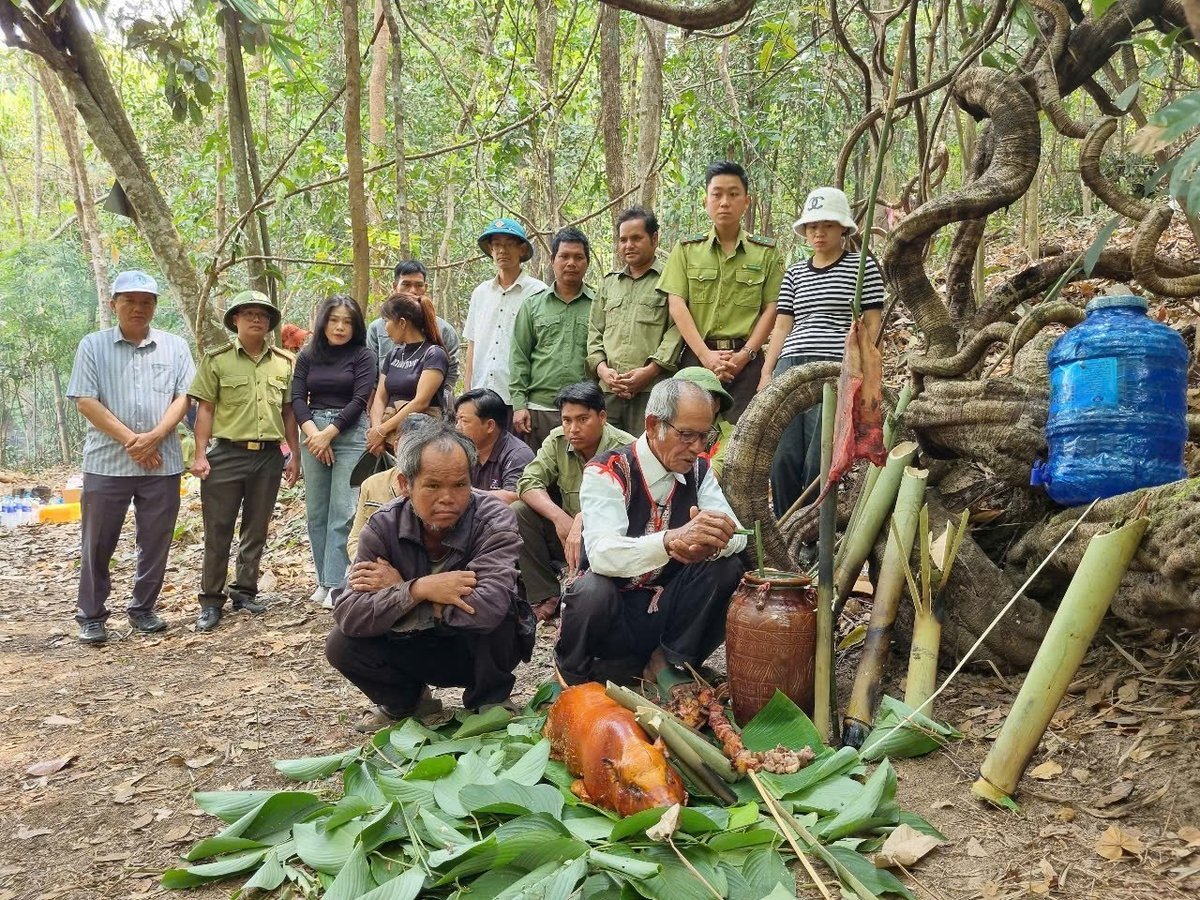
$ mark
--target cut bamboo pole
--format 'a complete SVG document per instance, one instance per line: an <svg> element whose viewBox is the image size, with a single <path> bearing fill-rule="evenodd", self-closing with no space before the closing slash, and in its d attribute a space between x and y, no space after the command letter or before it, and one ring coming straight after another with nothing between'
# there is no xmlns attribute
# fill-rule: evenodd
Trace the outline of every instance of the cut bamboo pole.
<svg viewBox="0 0 1200 900"><path fill-rule="evenodd" d="M842 744L860 748L870 729L881 688L881 680L888 656L892 629L905 583L904 568L912 547L924 498L927 470L908 467L904 472L893 514L893 529L888 539L875 593L871 616L860 662L842 730Z"/></svg>
<svg viewBox="0 0 1200 900"><path fill-rule="evenodd" d="M834 667L833 561L836 526L837 484L829 489L822 503L819 521L817 601L814 671L814 711L813 722L824 743L834 745L834 724L837 720L836 704L837 700ZM832 464L834 431L836 408L836 392L832 384L826 383L823 390L821 459L821 483L827 485Z"/></svg>
<svg viewBox="0 0 1200 900"><path fill-rule="evenodd" d="M890 453L895 445L896 432L898 424L912 397L912 381L905 383L899 395L893 412L885 418L883 429L883 445L885 452ZM861 490L858 495L845 531L846 536L856 530L857 522L879 476L883 470L872 462L868 467ZM845 539L839 542L837 554L835 558L837 564L840 564L845 548Z"/></svg>
<svg viewBox="0 0 1200 900"><path fill-rule="evenodd" d="M851 591L882 527L893 507L905 469L912 464L918 446L913 442L901 442L889 454L887 462L874 484L869 496L865 502L860 517L853 530L847 529L842 544L841 558L836 564L834 576L837 603L839 607Z"/></svg>
<svg viewBox="0 0 1200 900"><path fill-rule="evenodd" d="M642 707L637 714L638 723L650 734L661 738L673 756L689 770L688 775L707 792L727 805L736 803L737 797L689 738L689 732L684 725L673 720L668 713L649 707Z"/></svg>
<svg viewBox="0 0 1200 900"><path fill-rule="evenodd" d="M1122 527L1091 539L996 741L985 759L972 790L976 795L1000 805L1012 805L1011 797L1092 641L1149 523L1148 518L1138 518Z"/></svg>

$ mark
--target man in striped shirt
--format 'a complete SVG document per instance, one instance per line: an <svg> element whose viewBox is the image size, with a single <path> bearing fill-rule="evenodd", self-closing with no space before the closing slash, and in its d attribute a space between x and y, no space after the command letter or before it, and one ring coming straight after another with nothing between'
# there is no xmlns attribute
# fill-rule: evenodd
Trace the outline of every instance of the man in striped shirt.
<svg viewBox="0 0 1200 900"><path fill-rule="evenodd" d="M131 500L134 508L137 566L128 615L135 631L160 632L168 626L153 610L161 590L180 501L179 485L183 464L181 444L176 428L188 410L187 388L196 370L188 346L182 338L149 327L157 305L158 287L154 279L141 271L120 272L113 287L111 304L118 326L85 336L78 347L67 393L89 424L83 453L82 548L78 604L79 641L99 644L108 639L106 602L111 590L109 570Z"/></svg>

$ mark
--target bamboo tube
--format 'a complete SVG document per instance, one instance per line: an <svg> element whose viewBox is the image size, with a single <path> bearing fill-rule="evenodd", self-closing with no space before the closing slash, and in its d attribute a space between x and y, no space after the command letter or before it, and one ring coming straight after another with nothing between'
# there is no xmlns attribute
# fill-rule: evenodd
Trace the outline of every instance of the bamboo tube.
<svg viewBox="0 0 1200 900"><path fill-rule="evenodd" d="M912 442L902 442L890 452L886 465L877 478L854 529L847 529L843 542L841 558L836 564L834 576L837 604L839 608L852 589L883 525L894 505L905 468L911 465L917 450L917 445Z"/></svg>
<svg viewBox="0 0 1200 900"><path fill-rule="evenodd" d="M890 453L895 445L897 425L912 398L912 381L904 383L892 413L885 418L883 429L883 445L885 452ZM871 463L868 467L861 490L858 495L845 531L846 536L855 531L865 505L882 470L879 466ZM838 551L835 558L836 564L840 565L845 549L845 538L838 544Z"/></svg>
<svg viewBox="0 0 1200 900"><path fill-rule="evenodd" d="M870 729L881 688L880 682L888 657L892 629L905 583L904 564L910 554L918 522L918 514L923 502L928 471L907 467L904 472L893 515L893 530L888 539L875 593L869 626L851 697L843 724L842 741L844 745L860 748Z"/></svg>
<svg viewBox="0 0 1200 900"><path fill-rule="evenodd" d="M1011 798L1051 719L1084 657L1149 523L1148 518L1138 518L1122 527L1091 539L996 741L985 759L971 792L989 801L1003 805L1011 805Z"/></svg>
<svg viewBox="0 0 1200 900"><path fill-rule="evenodd" d="M910 574L906 570L911 595L914 601L915 613L904 702L914 709L925 705L936 688L938 659L944 613L944 589L969 523L969 511L964 509L957 531L947 522L943 542L945 549L943 559L932 561L928 527L928 505L922 508L919 526L921 541L921 569L923 582L919 590ZM936 579L931 578L931 562L939 573ZM932 708L924 710L927 716L932 716Z"/></svg>
<svg viewBox="0 0 1200 900"><path fill-rule="evenodd" d="M721 777L688 739L686 726L676 722L665 712L643 706L637 715L638 723L653 736L660 737L676 760L683 763L693 781L707 792L728 805L736 802L737 797Z"/></svg>
<svg viewBox="0 0 1200 900"><path fill-rule="evenodd" d="M834 668L833 561L836 526L837 484L830 488L822 503L819 515L818 566L814 678L814 725L823 742L833 744L833 728L837 719L836 706L837 701ZM836 406L836 392L832 384L826 383L823 390L821 464L821 482L827 485L832 462Z"/></svg>
<svg viewBox="0 0 1200 900"><path fill-rule="evenodd" d="M673 735L676 740L685 742L706 765L725 782L732 783L741 779L742 775L733 768L731 763L721 750L669 712L650 704L644 704L634 713L638 723L645 727L647 722L653 722L656 729L666 735Z"/></svg>

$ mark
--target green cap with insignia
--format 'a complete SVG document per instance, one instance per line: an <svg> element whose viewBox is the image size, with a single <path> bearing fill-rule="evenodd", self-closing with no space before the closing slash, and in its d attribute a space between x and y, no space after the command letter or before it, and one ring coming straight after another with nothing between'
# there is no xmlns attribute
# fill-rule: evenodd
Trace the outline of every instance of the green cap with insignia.
<svg viewBox="0 0 1200 900"><path fill-rule="evenodd" d="M727 412L732 406L734 401L716 374L706 368L698 366L693 366L678 370L673 377L677 379L693 383L707 391L719 400L721 413Z"/></svg>
<svg viewBox="0 0 1200 900"><path fill-rule="evenodd" d="M281 321L281 314L267 295L259 291L251 290L245 290L235 295L225 309L223 320L225 327L230 331L236 332L237 328L232 318L239 309L249 306L259 306L267 310L270 318L270 329L275 329Z"/></svg>

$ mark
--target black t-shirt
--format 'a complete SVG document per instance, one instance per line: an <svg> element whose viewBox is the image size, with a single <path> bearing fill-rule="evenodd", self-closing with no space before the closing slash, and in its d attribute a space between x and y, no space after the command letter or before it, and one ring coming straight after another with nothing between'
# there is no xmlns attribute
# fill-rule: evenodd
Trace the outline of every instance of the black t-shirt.
<svg viewBox="0 0 1200 900"><path fill-rule="evenodd" d="M441 374L443 383L449 366L448 357L444 349L439 346L424 341L417 344L405 344L396 346L385 358L382 368L385 374L385 385L390 406L396 407L414 399L422 372L435 370ZM442 392L440 384L429 403L431 407L442 408Z"/></svg>

